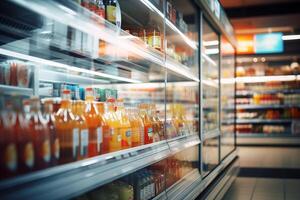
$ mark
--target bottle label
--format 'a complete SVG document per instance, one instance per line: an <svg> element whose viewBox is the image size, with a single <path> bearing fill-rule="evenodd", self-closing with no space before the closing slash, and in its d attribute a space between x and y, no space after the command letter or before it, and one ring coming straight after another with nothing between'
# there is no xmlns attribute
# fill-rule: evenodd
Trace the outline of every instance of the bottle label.
<svg viewBox="0 0 300 200"><path fill-rule="evenodd" d="M8 170L9 169L11 171L15 171L17 168L17 154L16 145L14 144L9 144L6 148L4 154L5 163Z"/></svg>
<svg viewBox="0 0 300 200"><path fill-rule="evenodd" d="M60 157L60 145L59 140L57 137L54 141L54 157L57 159L61 158Z"/></svg>
<svg viewBox="0 0 300 200"><path fill-rule="evenodd" d="M109 4L106 8L107 13L107 17L106 15L108 21L113 22L111 23L116 23L116 6L110 5Z"/></svg>
<svg viewBox="0 0 300 200"><path fill-rule="evenodd" d="M103 134L102 127L98 127L96 131L97 131L97 151L100 152L101 142L102 144L103 138Z"/></svg>
<svg viewBox="0 0 300 200"><path fill-rule="evenodd" d="M78 149L79 143L79 130L80 129L76 128L74 129L73 130L73 158L76 158L77 156Z"/></svg>
<svg viewBox="0 0 300 200"><path fill-rule="evenodd" d="M80 150L80 155L83 156L87 155L88 143L88 131L87 129L83 129L82 131L81 129L80 139L81 143Z"/></svg>
<svg viewBox="0 0 300 200"><path fill-rule="evenodd" d="M51 158L51 155L50 144L49 140L45 140L42 145L42 157L45 162L49 162Z"/></svg>
<svg viewBox="0 0 300 200"><path fill-rule="evenodd" d="M27 167L32 168L34 164L34 153L33 144L30 142L29 142L25 145L24 154L24 158L26 166L29 166Z"/></svg>
<svg viewBox="0 0 300 200"><path fill-rule="evenodd" d="M153 129L152 128L148 128L148 137L152 137L153 135Z"/></svg>

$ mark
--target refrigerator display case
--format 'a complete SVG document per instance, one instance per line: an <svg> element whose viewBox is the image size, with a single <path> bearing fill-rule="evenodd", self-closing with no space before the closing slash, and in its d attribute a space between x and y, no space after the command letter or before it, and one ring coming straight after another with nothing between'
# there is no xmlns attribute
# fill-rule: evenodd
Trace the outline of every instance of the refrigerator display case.
<svg viewBox="0 0 300 200"><path fill-rule="evenodd" d="M236 129L239 140L243 143L254 138L259 139L266 143L271 139L277 139L284 143L290 143L284 139L287 139L293 143L297 141L299 136L299 133L297 125L299 122L299 109L298 105L299 101L298 95L299 82L298 78L299 74L299 57L286 55L285 56L267 55L250 56L239 56L237 69L236 73L238 81L237 80L236 106L237 112Z"/></svg>
<svg viewBox="0 0 300 200"><path fill-rule="evenodd" d="M220 99L221 103L221 111L220 115L221 123L221 158L222 160L232 152L235 148L235 127L234 123L227 123L225 123L229 121L233 122L236 118L235 116L236 114L235 109L228 110L227 107L232 107L235 103L235 82L233 81L235 77L235 49L228 40L224 37L222 37L221 40L221 80L220 79L221 87L221 95Z"/></svg>
<svg viewBox="0 0 300 200"><path fill-rule="evenodd" d="M220 161L220 47L217 53L210 51L205 42L219 41L220 35L224 33L224 28L214 30L210 24L211 16L202 13L211 11L201 6L203 2L193 1L183 2L179 0L170 1L160 0L120 1L63 0L38 1L30 0L13 0L0 2L0 113L0 150L1 168L0 193L1 199L19 199L23 198L40 199L100 198L100 196L118 199L125 196L130 199L168 198L176 199L193 198L208 186L212 180L236 158L234 152L226 160ZM212 26L223 27L222 23ZM143 194L142 198L137 191ZM10 13L22 13L14 15ZM141 182L135 181L141 178Z"/></svg>

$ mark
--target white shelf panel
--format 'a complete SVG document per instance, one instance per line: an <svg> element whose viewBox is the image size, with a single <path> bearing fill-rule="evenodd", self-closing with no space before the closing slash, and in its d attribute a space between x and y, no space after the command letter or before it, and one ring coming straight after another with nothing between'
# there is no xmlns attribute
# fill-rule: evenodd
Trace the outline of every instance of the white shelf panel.
<svg viewBox="0 0 300 200"><path fill-rule="evenodd" d="M32 96L33 94L33 89L29 88L25 88L14 86L4 85L0 85L0 94L11 95L17 95L28 96Z"/></svg>

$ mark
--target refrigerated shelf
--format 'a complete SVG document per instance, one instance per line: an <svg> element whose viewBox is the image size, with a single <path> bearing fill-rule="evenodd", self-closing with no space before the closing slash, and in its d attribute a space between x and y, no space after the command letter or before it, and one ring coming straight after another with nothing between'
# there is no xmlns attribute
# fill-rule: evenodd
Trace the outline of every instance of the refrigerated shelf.
<svg viewBox="0 0 300 200"><path fill-rule="evenodd" d="M285 123L292 123L293 120L289 119L236 119L236 123L239 124L251 123L254 124L268 124Z"/></svg>
<svg viewBox="0 0 300 200"><path fill-rule="evenodd" d="M242 105L236 105L236 107L230 106L232 107L225 107L222 109L228 110L232 110L236 108L237 109L276 109L293 108L299 108L300 106L300 105L296 104L295 105L291 104L285 105L286 104L276 105L277 104L269 105L257 105L249 104L246 104Z"/></svg>
<svg viewBox="0 0 300 200"><path fill-rule="evenodd" d="M0 83L0 94L9 95L15 95L28 96L32 96L33 94L33 89L31 88L24 88L16 86L2 85Z"/></svg>
<svg viewBox="0 0 300 200"><path fill-rule="evenodd" d="M155 143L132 148L102 155L92 158L39 171L27 175L23 175L9 180L4 180L0 182L0 193L1 199L22 199L26 198L35 199L63 199L75 197L79 195L131 173L148 166L163 159L173 155L176 151L185 149L192 146L200 143L198 136L187 136L173 139L170 143L171 149L167 141L162 141Z"/></svg>
<svg viewBox="0 0 300 200"><path fill-rule="evenodd" d="M300 89L269 89L271 90L261 91L237 91L236 94L238 96L251 96L255 94L276 94L280 93L287 94L291 94L296 93L296 94L300 93Z"/></svg>

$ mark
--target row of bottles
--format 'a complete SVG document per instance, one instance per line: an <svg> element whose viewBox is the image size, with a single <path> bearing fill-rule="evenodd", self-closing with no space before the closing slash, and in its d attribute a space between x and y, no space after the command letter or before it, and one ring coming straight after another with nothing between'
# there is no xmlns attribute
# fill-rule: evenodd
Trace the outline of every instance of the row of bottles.
<svg viewBox="0 0 300 200"><path fill-rule="evenodd" d="M23 106L20 98L16 98L12 101L2 102L0 125L0 144L1 174L5 177L40 169L46 168L53 165L62 164L107 153L151 143L159 141L164 139L164 123L159 117L159 111L156 111L155 104L141 104L136 108L125 108L123 100L110 98L105 102L94 102L93 88L86 88L85 95L85 101L79 100L71 101L71 94L70 90L63 90L61 101L58 107L56 101L52 98L39 100L36 96L30 99L23 100Z"/></svg>

